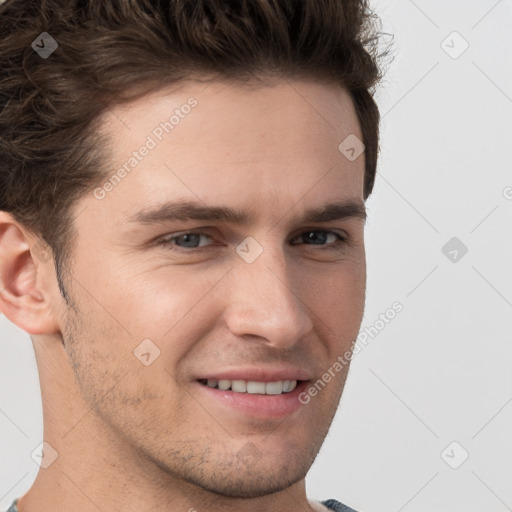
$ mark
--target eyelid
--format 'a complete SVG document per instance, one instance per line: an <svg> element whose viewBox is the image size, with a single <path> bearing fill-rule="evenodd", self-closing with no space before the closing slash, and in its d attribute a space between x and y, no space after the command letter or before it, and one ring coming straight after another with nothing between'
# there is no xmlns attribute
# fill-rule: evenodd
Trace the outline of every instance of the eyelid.
<svg viewBox="0 0 512 512"><path fill-rule="evenodd" d="M218 231L218 228L214 227L201 227L199 228L193 228L177 231L178 232L167 233L161 236L157 237L157 241L163 238L172 238L181 236L187 234L195 234L206 235L211 237L215 236L209 233L215 230ZM336 234L342 237L348 238L349 236L345 230L341 229L334 228L322 226L310 226L301 228L293 234L292 238L295 238L300 235L306 232L313 231L323 231Z"/></svg>
<svg viewBox="0 0 512 512"><path fill-rule="evenodd" d="M349 236L345 233L340 233L334 230L321 228L312 228L306 229L301 230L298 234L291 238L292 241L298 238L302 235L306 233L318 231L320 232L324 232L328 235L332 234L338 237L337 241L346 241ZM331 243L324 246L325 247L332 246L335 244ZM314 246L316 244L310 244Z"/></svg>
<svg viewBox="0 0 512 512"><path fill-rule="evenodd" d="M301 234L306 233L312 231L321 231L335 234L345 239L349 237L348 233L344 230L335 228L319 226L315 226L311 227L302 228L292 237L295 238Z"/></svg>
<svg viewBox="0 0 512 512"><path fill-rule="evenodd" d="M213 240L213 236L205 232L204 227L203 230L198 229L198 230L191 229L180 232L167 234L157 238L156 240L156 244L171 245L173 240L180 237L188 234L201 235L206 236ZM189 249L185 248L179 248L176 250L182 250L188 252L192 252L195 250L206 249L210 246L206 246L201 246L197 248L193 248Z"/></svg>
<svg viewBox="0 0 512 512"><path fill-rule="evenodd" d="M214 236L206 232L210 228L196 228L168 234L160 237L156 240L156 245L170 246L173 251L184 253L191 253L207 250L216 246L216 244L210 244L193 248L181 247L174 245L173 240L187 234L203 235L213 240ZM292 237L291 242L305 233L315 231L324 232L328 234L332 234L338 237L336 241L325 245L319 244L290 244L293 245L303 245L315 247L326 250L331 249L339 249L341 245L346 246L349 242L349 236L345 231L341 230L341 233L336 230L323 227L312 227L308 228L303 228Z"/></svg>

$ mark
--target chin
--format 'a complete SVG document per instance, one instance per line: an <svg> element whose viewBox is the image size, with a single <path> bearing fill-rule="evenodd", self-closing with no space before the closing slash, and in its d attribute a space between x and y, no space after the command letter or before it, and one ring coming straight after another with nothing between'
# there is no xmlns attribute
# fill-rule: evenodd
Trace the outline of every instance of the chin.
<svg viewBox="0 0 512 512"><path fill-rule="evenodd" d="M281 491L288 488L297 482L305 478L307 471L302 470L298 470L291 471L289 467L285 468L274 466L274 471L270 473L245 467L240 469L235 466L230 472L221 471L213 475L207 475L203 474L195 478L187 479L190 483L207 491L224 497L235 498L256 498L266 496ZM282 470L281 474L278 470Z"/></svg>
<svg viewBox="0 0 512 512"><path fill-rule="evenodd" d="M240 450L236 454L214 453L210 450L201 461L195 464L188 464L180 469L180 478L204 490L224 497L239 498L253 498L262 497L288 488L300 480L304 479L318 452L319 446L306 445L296 445L287 449L285 453L274 452L270 454L259 449L255 444L249 442Z"/></svg>

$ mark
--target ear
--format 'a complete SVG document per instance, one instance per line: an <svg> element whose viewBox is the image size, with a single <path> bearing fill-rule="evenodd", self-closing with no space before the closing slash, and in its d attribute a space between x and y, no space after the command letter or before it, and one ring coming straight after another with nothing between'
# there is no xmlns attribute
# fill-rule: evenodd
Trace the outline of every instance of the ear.
<svg viewBox="0 0 512 512"><path fill-rule="evenodd" d="M4 211L0 211L0 310L9 320L29 334L52 334L60 331L56 318L51 306L51 287L44 285L50 281L51 275L54 271L49 249L23 226L14 220L12 216Z"/></svg>

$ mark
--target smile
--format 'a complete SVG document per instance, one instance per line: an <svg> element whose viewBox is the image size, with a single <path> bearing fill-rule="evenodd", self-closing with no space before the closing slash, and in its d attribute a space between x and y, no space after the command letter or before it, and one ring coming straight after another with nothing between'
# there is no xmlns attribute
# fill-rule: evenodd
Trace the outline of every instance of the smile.
<svg viewBox="0 0 512 512"><path fill-rule="evenodd" d="M232 391L236 393L242 393L266 395L278 395L291 392L297 387L297 380L283 380L272 382L251 381L243 380L229 380L223 379L219 380L215 379L198 379L200 383L211 388L218 389L224 391Z"/></svg>

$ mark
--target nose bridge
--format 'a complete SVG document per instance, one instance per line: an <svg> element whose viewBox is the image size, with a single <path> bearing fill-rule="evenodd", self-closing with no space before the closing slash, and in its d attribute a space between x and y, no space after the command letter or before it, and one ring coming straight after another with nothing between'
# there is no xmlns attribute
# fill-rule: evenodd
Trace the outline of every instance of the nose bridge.
<svg viewBox="0 0 512 512"><path fill-rule="evenodd" d="M233 333L240 336L249 335L265 338L268 343L283 348L292 345L312 329L312 323L305 298L299 297L290 278L290 266L282 249L270 246L270 241L264 247L257 245L254 240L249 240L247 247L242 244L236 249L240 257L231 273L232 289L229 301L227 323ZM252 251L253 258L258 251L255 259L248 258Z"/></svg>

